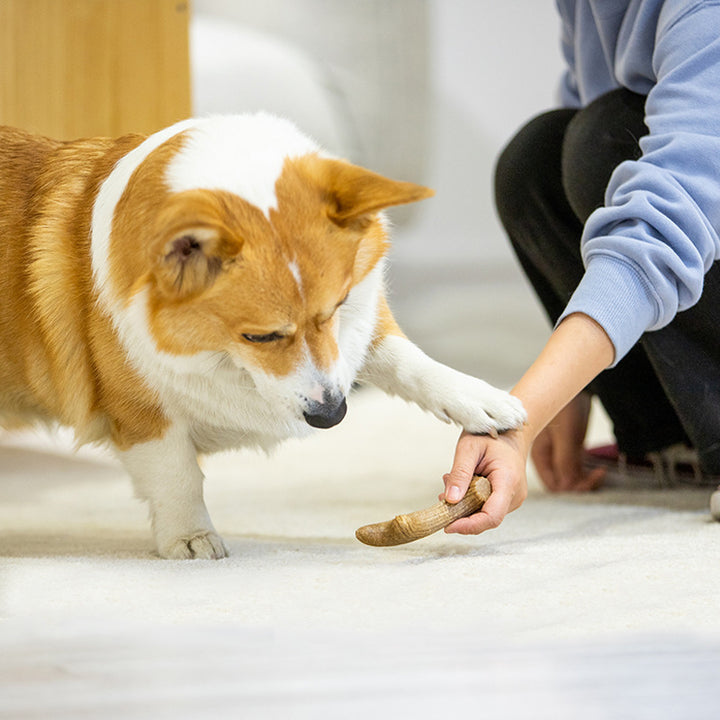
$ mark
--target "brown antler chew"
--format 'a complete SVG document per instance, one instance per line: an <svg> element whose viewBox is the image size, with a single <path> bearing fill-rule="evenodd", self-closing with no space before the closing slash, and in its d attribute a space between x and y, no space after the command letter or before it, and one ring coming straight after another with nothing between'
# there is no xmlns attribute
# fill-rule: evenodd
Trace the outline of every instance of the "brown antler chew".
<svg viewBox="0 0 720 720"><path fill-rule="evenodd" d="M445 527L455 520L475 513L481 508L492 492L490 484L486 478L476 475L473 478L466 494L457 504L451 504L443 501L423 510L397 516L392 520L361 527L356 532L356 538L367 545L378 546L393 546L411 542L427 536Z"/></svg>

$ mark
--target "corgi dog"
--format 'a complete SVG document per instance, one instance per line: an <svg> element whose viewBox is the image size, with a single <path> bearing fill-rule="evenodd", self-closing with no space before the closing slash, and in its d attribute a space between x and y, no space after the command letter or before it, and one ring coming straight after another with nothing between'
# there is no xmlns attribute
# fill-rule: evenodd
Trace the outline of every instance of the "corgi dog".
<svg viewBox="0 0 720 720"><path fill-rule="evenodd" d="M198 455L250 445L268 450L284 439L337 425L346 413L346 398L355 380L373 384L473 433L496 433L522 425L526 416L520 402L509 394L430 359L404 336L390 312L382 286L389 231L382 209L427 198L433 192L417 184L394 181L328 154L287 120L263 113L186 120L154 134L60 142L3 126L0 136L0 425L11 428L39 421L72 426L78 443L108 442L131 477L138 497L148 502L157 551L165 558L222 558L228 553L206 510Z"/></svg>

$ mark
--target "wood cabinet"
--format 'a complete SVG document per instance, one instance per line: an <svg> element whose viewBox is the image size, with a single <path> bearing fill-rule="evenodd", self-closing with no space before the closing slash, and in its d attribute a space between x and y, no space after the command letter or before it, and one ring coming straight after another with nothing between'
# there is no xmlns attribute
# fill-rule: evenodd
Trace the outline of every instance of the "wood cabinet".
<svg viewBox="0 0 720 720"><path fill-rule="evenodd" d="M129 132L149 133L188 116L191 111L191 97L188 40L189 2L180 0L0 0L0 124L11 125L61 139L98 135L117 135Z"/></svg>

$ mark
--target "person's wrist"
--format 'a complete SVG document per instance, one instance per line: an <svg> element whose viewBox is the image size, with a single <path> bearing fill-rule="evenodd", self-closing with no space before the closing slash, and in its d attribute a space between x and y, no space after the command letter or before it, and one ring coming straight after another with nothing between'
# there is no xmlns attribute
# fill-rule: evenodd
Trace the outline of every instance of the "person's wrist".
<svg viewBox="0 0 720 720"><path fill-rule="evenodd" d="M538 423L535 420L535 413L534 408L529 408L526 400L513 390L509 393L520 399L527 413L527 420L519 427L511 430L506 433L516 444L519 450L523 452L524 456L527 458L533 443L538 434L542 431L543 427L538 427Z"/></svg>
<svg viewBox="0 0 720 720"><path fill-rule="evenodd" d="M526 423L522 427L508 431L501 436L506 442L510 444L517 453L521 454L526 462L532 445L533 439L530 426Z"/></svg>

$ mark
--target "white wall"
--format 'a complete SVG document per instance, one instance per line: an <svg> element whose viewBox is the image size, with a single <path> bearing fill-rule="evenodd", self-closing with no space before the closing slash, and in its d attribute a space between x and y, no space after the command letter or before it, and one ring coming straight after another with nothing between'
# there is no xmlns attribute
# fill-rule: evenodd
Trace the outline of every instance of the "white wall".
<svg viewBox="0 0 720 720"><path fill-rule="evenodd" d="M554 0L262 0L194 0L196 23L192 31L196 112L237 112L262 108L286 114L330 148L396 178L423 182L435 188L437 197L410 211L395 212L394 263L458 266L477 272L514 262L496 219L492 199L493 163L506 140L532 115L552 106L561 66Z"/></svg>
<svg viewBox="0 0 720 720"><path fill-rule="evenodd" d="M398 228L395 237L394 261L470 266L481 272L487 267L512 262L510 252L495 215L492 197L492 179L495 159L506 142L522 124L538 113L553 106L562 65L559 47L559 27L553 0L429 0L430 49L431 141L428 145L427 183L436 189L437 197L423 205L411 226Z"/></svg>

